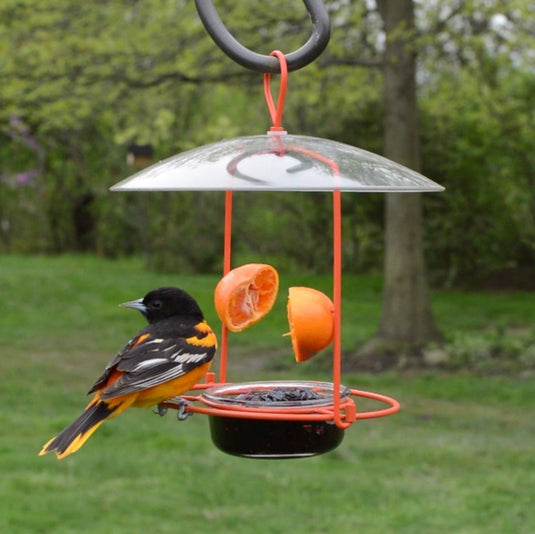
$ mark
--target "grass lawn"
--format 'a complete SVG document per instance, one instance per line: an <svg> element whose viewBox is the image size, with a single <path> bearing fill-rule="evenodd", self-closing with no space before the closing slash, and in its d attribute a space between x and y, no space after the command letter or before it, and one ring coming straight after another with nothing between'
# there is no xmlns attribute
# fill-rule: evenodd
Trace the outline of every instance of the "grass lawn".
<svg viewBox="0 0 535 534"><path fill-rule="evenodd" d="M332 453L308 459L271 461L235 458L221 453L211 444L206 417L197 415L179 423L171 413L162 419L147 410L130 410L102 426L79 452L58 463L54 456L37 457L40 446L78 414L86 403L85 393L111 357L144 322L139 313L116 307L121 302L137 298L159 285L177 284L189 290L199 301L216 330L219 325L211 300L217 276L172 276L144 271L138 260L107 261L85 256L26 257L0 257L0 374L2 378L0 424L4 435L0 443L0 532L8 534L171 533L275 533L310 534L389 533L535 534L535 441L535 390L532 372L495 376L462 372L450 374L436 372L369 374L345 374L344 384L393 396L402 402L402 412L388 418L359 422L347 431L343 443ZM502 345L514 346L517 332L528 355L535 322L534 294L491 295L449 292L432 295L436 319L453 346L479 350L483 338L502 339ZM229 380L295 377L329 379L325 355L298 366L292 362L286 330L285 299L287 285L310 285L330 292L328 277L281 275L281 296L272 314L243 334L231 334ZM380 279L366 276L344 279L343 350L352 349L372 333L379 315Z"/></svg>

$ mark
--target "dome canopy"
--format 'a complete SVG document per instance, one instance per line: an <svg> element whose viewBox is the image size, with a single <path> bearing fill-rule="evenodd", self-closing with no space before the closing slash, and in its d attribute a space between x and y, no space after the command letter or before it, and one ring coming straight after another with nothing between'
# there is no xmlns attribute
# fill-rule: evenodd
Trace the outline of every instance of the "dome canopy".
<svg viewBox="0 0 535 534"><path fill-rule="evenodd" d="M331 191L336 190L362 192L420 192L443 191L443 187L411 169L368 151L335 141L307 136L290 135L285 132L269 132L265 135L249 136L230 139L198 147L163 160L139 172L111 187L112 191L234 190L232 191Z"/></svg>

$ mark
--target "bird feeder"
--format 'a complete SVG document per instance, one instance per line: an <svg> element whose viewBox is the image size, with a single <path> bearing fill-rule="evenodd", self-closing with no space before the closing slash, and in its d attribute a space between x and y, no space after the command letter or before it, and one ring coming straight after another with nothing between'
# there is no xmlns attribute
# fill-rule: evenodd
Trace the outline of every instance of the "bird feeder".
<svg viewBox="0 0 535 534"><path fill-rule="evenodd" d="M234 191L327 191L332 193L333 242L333 332L332 382L294 380L234 383L227 381L228 332L224 324L221 332L219 375L210 371L185 399L189 401L185 411L209 416L212 440L219 449L233 455L257 458L291 458L312 456L330 451L340 444L347 429L358 420L384 417L400 410L398 401L385 395L350 388L341 383L342 192L442 192L443 187L414 171L373 153L331 140L287 133L281 125L289 70L295 70L315 59L325 47L329 37L328 17L321 0L304 1L314 26L312 37L300 50L287 55L275 50L268 57L256 54L243 47L226 30L209 0L196 0L197 9L209 33L223 50L238 63L264 74L264 91L273 124L267 134L234 138L203 146L178 154L140 171L112 187L111 191L223 191L225 195L223 275L231 271L232 197ZM358 411L355 400L361 398L377 401L383 407L373 411ZM280 85L277 103L271 98L270 74L280 72ZM163 404L168 407L183 410L183 403L173 399Z"/></svg>

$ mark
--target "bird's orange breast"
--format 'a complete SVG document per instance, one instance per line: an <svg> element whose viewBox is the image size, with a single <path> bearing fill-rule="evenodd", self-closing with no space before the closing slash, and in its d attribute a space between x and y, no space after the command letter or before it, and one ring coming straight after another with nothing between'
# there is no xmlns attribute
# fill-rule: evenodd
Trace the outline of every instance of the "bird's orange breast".
<svg viewBox="0 0 535 534"><path fill-rule="evenodd" d="M140 407L147 407L156 405L171 398L182 395L188 391L203 378L206 373L210 368L211 362L208 362L195 368L184 375L169 381L132 394L137 396L131 406Z"/></svg>

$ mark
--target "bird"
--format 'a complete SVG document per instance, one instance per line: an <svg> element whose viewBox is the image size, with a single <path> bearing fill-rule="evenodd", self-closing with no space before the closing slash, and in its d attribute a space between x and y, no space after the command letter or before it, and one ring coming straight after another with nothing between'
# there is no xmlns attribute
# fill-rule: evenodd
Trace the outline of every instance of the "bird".
<svg viewBox="0 0 535 534"><path fill-rule="evenodd" d="M186 392L199 382L209 369L217 348L216 336L206 321L197 301L185 291L175 287L161 287L147 293L143 298L127 302L119 305L141 311L149 323L141 329L108 364L101 375L88 392L94 396L81 415L42 447L39 456L54 451L59 460L79 450L93 433L104 421L115 417L130 407L144 407L159 406L163 402Z"/></svg>

